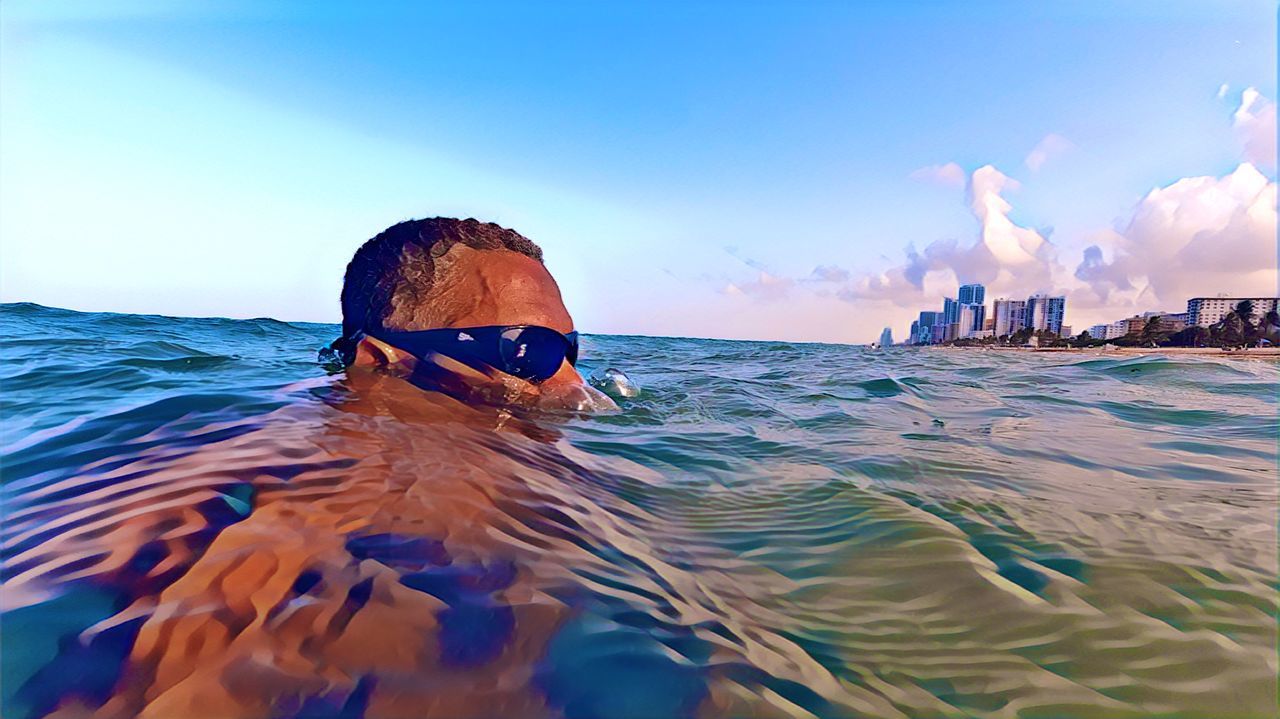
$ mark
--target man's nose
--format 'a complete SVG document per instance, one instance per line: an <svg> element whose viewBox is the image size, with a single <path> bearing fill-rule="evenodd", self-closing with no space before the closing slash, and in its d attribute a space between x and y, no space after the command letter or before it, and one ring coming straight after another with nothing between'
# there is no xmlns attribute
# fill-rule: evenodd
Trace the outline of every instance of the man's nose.
<svg viewBox="0 0 1280 719"><path fill-rule="evenodd" d="M608 396L587 384L576 370L566 360L555 375L541 384L537 398L537 406L549 410L566 410L586 412L614 411L618 409L617 404Z"/></svg>

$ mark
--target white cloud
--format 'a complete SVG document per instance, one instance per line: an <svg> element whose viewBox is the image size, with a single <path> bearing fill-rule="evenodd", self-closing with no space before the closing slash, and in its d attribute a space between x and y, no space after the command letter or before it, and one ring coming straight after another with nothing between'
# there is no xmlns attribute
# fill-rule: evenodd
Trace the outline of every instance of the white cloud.
<svg viewBox="0 0 1280 719"><path fill-rule="evenodd" d="M1055 133L1049 133L1031 150L1024 160L1025 166L1033 172L1037 172L1048 160L1061 155L1074 148L1074 144L1064 137Z"/></svg>
<svg viewBox="0 0 1280 719"><path fill-rule="evenodd" d="M889 301L903 307L931 308L942 296L954 294L958 282L979 282L988 285L989 294L1025 294L1053 289L1056 277L1066 275L1065 270L1054 261L1055 249L1038 231L1015 224L1008 216L1011 208L1002 193L1018 189L1018 183L990 165L974 170L968 184L968 203L981 228L976 242L968 245L951 238L935 241L920 252L908 245L906 263L883 272L856 277L840 291L839 296L848 301L872 299Z"/></svg>
<svg viewBox="0 0 1280 719"><path fill-rule="evenodd" d="M921 182L959 188L964 186L966 178L964 170L954 162L949 162L944 164L922 167L910 173L909 178Z"/></svg>
<svg viewBox="0 0 1280 719"><path fill-rule="evenodd" d="M1096 244L1087 249L1074 275L1088 286L1077 293L1086 302L1095 298L1119 317L1123 310L1178 309L1191 297L1227 293L1233 295L1275 295L1277 283L1276 230L1277 225L1276 186L1251 164L1243 162L1235 171L1220 178L1209 176L1184 178L1164 187L1153 189L1138 203L1123 229L1099 233Z"/></svg>
<svg viewBox="0 0 1280 719"><path fill-rule="evenodd" d="M1242 144L1244 159L1265 170L1274 170L1276 166L1276 105L1252 87L1243 90L1240 104L1233 116L1233 128Z"/></svg>
<svg viewBox="0 0 1280 719"><path fill-rule="evenodd" d="M954 295L960 283L985 283L988 297L1024 297L1040 291L1067 296L1067 322L1078 328L1150 310L1181 311L1190 297L1218 294L1272 296L1277 290L1277 185L1251 162L1244 162L1228 175L1188 177L1151 190L1112 228L1101 229L1086 240L1092 244L1070 258L1050 240L1051 230L1039 230L1014 222L1009 195L1019 189L1019 183L990 165L978 168L964 182L956 183L956 173L964 174L955 162L923 168L911 174L913 179L949 185L967 184L966 201L980 228L974 240L938 239L919 250L908 244L905 260L883 271L853 275L834 265L819 265L809 276L795 280L768 274L757 262L742 260L760 273L755 280L728 285L722 293L764 300L756 304L751 317L769 317L785 322L788 332L800 332L802 309L822 313L822 317L840 316L839 301L856 305L856 311L841 322L841 336L869 342L886 323L899 335L920 310L941 309L941 298ZM1275 105L1252 89L1245 91L1233 123L1244 144L1246 155L1275 162ZM1045 158L1027 164L1039 166L1063 146L1048 136L1036 148L1045 150Z"/></svg>
<svg viewBox="0 0 1280 719"><path fill-rule="evenodd" d="M908 245L905 262L885 271L857 276L840 288L836 296L860 306L876 303L881 321L892 321L895 328L909 322L918 310L940 308L941 297L954 296L959 283L980 282L988 286L988 297L1024 297L1039 291L1065 295L1068 300L1068 323L1079 326L1116 319L1146 310L1180 311L1190 297L1216 294L1273 295L1277 289L1276 228L1276 186L1252 165L1245 162L1226 177L1187 177L1150 191L1116 227L1096 233L1071 272L1053 243L1039 231L1019 225L1009 218L1012 207L1005 196L1018 185L991 165L975 170L969 181L969 205L981 227L976 242L966 243L953 239L936 240L920 251Z"/></svg>
<svg viewBox="0 0 1280 719"><path fill-rule="evenodd" d="M1215 96L1220 100L1224 98L1229 91L1230 88L1228 84L1224 83L1220 85L1220 86Z"/></svg>

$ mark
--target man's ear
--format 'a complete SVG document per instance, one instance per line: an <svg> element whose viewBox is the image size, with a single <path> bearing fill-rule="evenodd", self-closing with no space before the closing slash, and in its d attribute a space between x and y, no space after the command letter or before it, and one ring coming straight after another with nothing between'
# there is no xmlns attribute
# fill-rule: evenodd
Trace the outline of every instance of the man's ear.
<svg viewBox="0 0 1280 719"><path fill-rule="evenodd" d="M417 362L416 357L407 352L375 338L365 335L359 341L356 346L353 366L384 369L399 376L407 376L413 372Z"/></svg>

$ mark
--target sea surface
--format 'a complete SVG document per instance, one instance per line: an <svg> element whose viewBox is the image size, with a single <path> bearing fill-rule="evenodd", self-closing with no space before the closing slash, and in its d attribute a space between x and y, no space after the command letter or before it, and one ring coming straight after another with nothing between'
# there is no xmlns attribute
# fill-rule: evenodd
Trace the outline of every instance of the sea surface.
<svg viewBox="0 0 1280 719"><path fill-rule="evenodd" d="M642 387L612 415L527 415L463 406L380 374L338 372L319 363L316 352L338 334L334 325L85 313L11 303L0 310L4 593L0 627L0 713L5 717L739 717L1270 717L1277 708L1277 363L1253 360L896 348L586 335L582 371L617 367Z"/></svg>

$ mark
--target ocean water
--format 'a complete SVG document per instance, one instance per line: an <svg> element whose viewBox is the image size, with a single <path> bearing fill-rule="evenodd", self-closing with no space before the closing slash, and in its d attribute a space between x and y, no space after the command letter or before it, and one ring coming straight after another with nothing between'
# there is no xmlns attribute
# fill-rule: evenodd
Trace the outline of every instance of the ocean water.
<svg viewBox="0 0 1280 719"><path fill-rule="evenodd" d="M4 597L0 624L2 716L307 717L1267 717L1277 713L1277 364L1212 358L858 348L832 345L586 336L582 368L621 367L643 388L614 415L526 416L463 406L384 376L327 372L315 355L338 331L328 325L79 313L14 303L0 311Z"/></svg>

